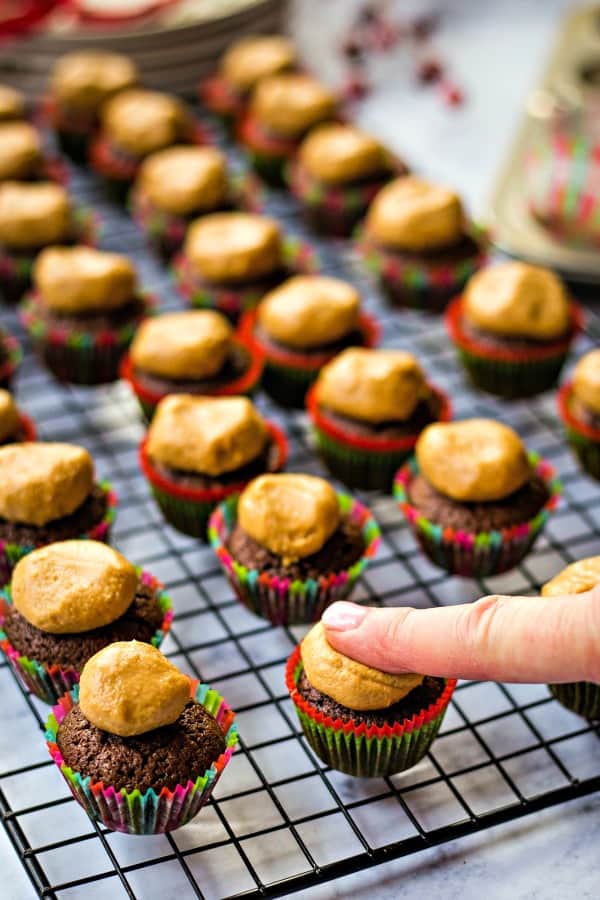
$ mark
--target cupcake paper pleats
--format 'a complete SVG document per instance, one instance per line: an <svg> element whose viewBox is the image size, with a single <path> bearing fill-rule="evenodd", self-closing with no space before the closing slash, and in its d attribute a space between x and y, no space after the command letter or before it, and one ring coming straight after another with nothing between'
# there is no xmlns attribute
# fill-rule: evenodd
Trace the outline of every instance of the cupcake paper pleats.
<svg viewBox="0 0 600 900"><path fill-rule="evenodd" d="M583 469L596 480L600 480L600 430L595 429L578 419L572 410L573 388L572 381L563 385L558 395L558 408L569 444L576 455Z"/></svg>

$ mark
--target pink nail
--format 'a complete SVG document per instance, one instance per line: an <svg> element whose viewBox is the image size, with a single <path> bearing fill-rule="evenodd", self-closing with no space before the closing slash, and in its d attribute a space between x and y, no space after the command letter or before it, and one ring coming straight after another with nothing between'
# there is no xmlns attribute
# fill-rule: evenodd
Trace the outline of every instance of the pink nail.
<svg viewBox="0 0 600 900"><path fill-rule="evenodd" d="M324 625L328 628L333 630L344 631L352 630L359 627L362 623L368 612L368 608L357 605L349 602L341 601L335 603L324 611L322 618Z"/></svg>

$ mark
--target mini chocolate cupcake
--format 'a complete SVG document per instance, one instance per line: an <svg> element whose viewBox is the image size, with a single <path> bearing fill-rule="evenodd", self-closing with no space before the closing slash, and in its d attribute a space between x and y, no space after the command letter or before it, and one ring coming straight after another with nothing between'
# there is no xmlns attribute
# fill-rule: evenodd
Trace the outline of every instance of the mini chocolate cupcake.
<svg viewBox="0 0 600 900"><path fill-rule="evenodd" d="M451 417L451 403L445 393L429 384L415 356L400 350L349 348L341 353L323 368L307 399L307 408L319 450L331 472L349 486L365 490L374 489L390 491L397 468L411 454L422 428L434 421L448 421Z"/></svg>
<svg viewBox="0 0 600 900"><path fill-rule="evenodd" d="M217 308L235 322L244 311L255 307L266 293L295 272L314 272L319 268L317 256L308 245L290 237L283 237L278 223L270 217L240 212L222 212L204 216L194 221L188 229L182 252L174 258L173 271L178 288L191 306Z"/></svg>
<svg viewBox="0 0 600 900"><path fill-rule="evenodd" d="M600 583L600 555L580 560L569 565L551 580L543 585L541 592L543 597L550 597L578 594L590 591ZM589 682L573 682L571 683L550 684L549 688L556 699L568 709L588 719L600 720L600 685Z"/></svg>
<svg viewBox="0 0 600 900"><path fill-rule="evenodd" d="M491 419L471 419L453 423L437 423L427 426L416 442L416 456L396 474L394 493L421 548L434 563L452 574L473 578L490 577L515 567L529 551L558 501L561 489L551 466L535 453L527 451L517 434L509 427Z"/></svg>
<svg viewBox="0 0 600 900"><path fill-rule="evenodd" d="M337 101L332 91L316 79L306 74L284 73L263 78L253 91L248 110L239 123L238 137L245 150L254 169L264 180L277 187L285 184L285 171L287 164L295 154L304 136L315 126L335 117L337 110Z"/></svg>
<svg viewBox="0 0 600 900"><path fill-rule="evenodd" d="M0 387L0 445L36 441L36 429L33 421L18 408L10 392Z"/></svg>
<svg viewBox="0 0 600 900"><path fill-rule="evenodd" d="M363 217L373 199L382 187L394 177L407 173L407 168L400 160L393 157L375 138L350 124L338 123L326 123L313 129L300 145L297 157L289 163L287 178L291 191L300 203L308 223L317 231L334 236L347 237Z"/></svg>
<svg viewBox="0 0 600 900"><path fill-rule="evenodd" d="M48 94L42 103L42 115L45 120L56 132L61 149L77 163L86 162L88 146L99 124L100 109L105 102L119 92L135 85L138 80L137 68L132 60L123 55L102 50L80 50L60 56L53 70Z"/></svg>
<svg viewBox="0 0 600 900"><path fill-rule="evenodd" d="M49 751L75 798L89 815L111 830L137 835L169 832L189 822L207 801L237 745L237 731L232 710L216 691L185 676L153 646L133 640L116 642L101 650L87 662L81 674L80 684L61 698L47 722L46 738Z"/></svg>
<svg viewBox="0 0 600 900"><path fill-rule="evenodd" d="M456 679L437 678L415 674L392 674L371 668L339 653L328 643L323 625L320 621L311 630L289 658L286 670L286 683L296 709L304 735L315 753L330 767L350 775L362 777L385 777L411 768L424 757L437 735L456 684Z"/></svg>
<svg viewBox="0 0 600 900"><path fill-rule="evenodd" d="M28 332L39 358L59 380L77 384L94 385L118 380L120 360L130 344L138 324L151 311L152 303L138 290L136 270L132 262L125 256L82 246L70 247L50 247L41 252L35 261L33 275L34 291L26 297L20 309L21 321Z"/></svg>
<svg viewBox="0 0 600 900"><path fill-rule="evenodd" d="M27 122L23 121L14 121L4 122L0 121L0 182L13 180L22 181L54 180L63 183L67 181L67 169L56 159L52 159L44 153L41 136L37 129Z"/></svg>
<svg viewBox="0 0 600 900"><path fill-rule="evenodd" d="M220 119L226 127L231 128L246 110L248 99L251 92L261 80L269 76L292 70L296 67L296 51L292 41L281 35L253 35L242 37L231 44L221 58L218 70L214 75L200 83L199 92L201 101L206 108Z"/></svg>
<svg viewBox="0 0 600 900"><path fill-rule="evenodd" d="M330 276L309 275L292 277L266 295L256 310L247 312L241 321L240 330L265 357L264 388L282 406L303 408L306 392L324 365L343 348L355 345L373 346L378 340L379 330L375 320L360 310L360 295L352 284Z"/></svg>
<svg viewBox="0 0 600 900"><path fill-rule="evenodd" d="M52 544L34 551L21 559L14 569L10 586L0 591L0 645L15 673L26 689L48 703L54 703L78 681L84 665L95 653L115 641L136 640L159 646L169 629L172 618L171 602L156 579L127 561L122 555L105 544L90 540L82 541L71 540Z"/></svg>
<svg viewBox="0 0 600 900"><path fill-rule="evenodd" d="M471 275L484 264L486 256L484 236L466 219L460 197L452 191L412 176L403 176L387 184L374 198L358 237L358 248L368 267L378 278L392 303L439 312L463 286Z"/></svg>
<svg viewBox="0 0 600 900"><path fill-rule="evenodd" d="M585 471L596 479L600 481L600 349L596 349L582 357L575 368L572 379L563 385L558 396L558 406L568 440Z"/></svg>
<svg viewBox="0 0 600 900"><path fill-rule="evenodd" d="M486 267L469 281L463 296L455 299L448 310L446 322L450 337L470 378L477 387L505 398L521 398L535 395L552 388L556 383L573 341L581 327L582 314L578 306L570 301L561 280L550 270L516 261L509 261Z"/></svg>
<svg viewBox="0 0 600 900"><path fill-rule="evenodd" d="M233 496L216 508L209 521L210 542L238 599L253 612L277 625L308 623L317 620L328 605L349 595L379 545L380 531L369 510L349 495L335 492L328 482L314 476L296 474L262 475L252 481L239 496Z"/></svg>
<svg viewBox="0 0 600 900"><path fill-rule="evenodd" d="M22 360L22 351L19 343L15 337L9 334L0 326L0 388L8 390L11 385L13 377L19 366Z"/></svg>
<svg viewBox="0 0 600 900"><path fill-rule="evenodd" d="M263 356L243 338L235 335L227 319L218 312L210 310L195 310L186 312L163 313L143 322L134 338L129 355L124 358L121 372L134 391L146 420L150 420L159 401L168 394L218 395L252 394L260 382L263 366Z"/></svg>
<svg viewBox="0 0 600 900"><path fill-rule="evenodd" d="M62 443L37 443L25 442L10 444L0 448L0 585L8 584L12 569L21 558L35 549L54 542L79 538L107 541L114 516L117 500L108 482L95 483L93 460L83 447Z"/></svg>
<svg viewBox="0 0 600 900"><path fill-rule="evenodd" d="M94 243L97 236L97 220L94 214L84 208L73 207L64 186L49 182L25 182L7 181L0 184L0 298L6 303L16 303L30 286L34 260L41 249L54 244Z"/></svg>
<svg viewBox="0 0 600 900"><path fill-rule="evenodd" d="M27 111L27 107L25 97L21 92L6 84L0 84L0 122L12 122L22 120L26 117Z"/></svg>
<svg viewBox="0 0 600 900"><path fill-rule="evenodd" d="M282 432L272 423L264 420L247 397L212 397L178 394L167 396L159 402L147 435L140 445L140 465L158 504L168 522L182 532L204 539L209 515L217 504L232 494L239 493L250 480L260 473L278 471L284 466L287 456L287 442Z"/></svg>

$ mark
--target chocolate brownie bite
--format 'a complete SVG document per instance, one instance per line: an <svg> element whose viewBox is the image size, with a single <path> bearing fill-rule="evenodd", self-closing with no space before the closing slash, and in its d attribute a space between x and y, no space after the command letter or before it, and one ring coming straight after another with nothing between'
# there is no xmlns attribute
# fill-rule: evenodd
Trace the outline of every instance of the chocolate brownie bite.
<svg viewBox="0 0 600 900"><path fill-rule="evenodd" d="M89 815L103 822L107 828L133 834L154 834L172 830L192 819L207 800L236 746L237 732L232 711L217 693L185 676L154 647L134 640L114 643L95 654L83 667L79 688L61 699L54 722L49 722L49 751L62 772L68 766L70 788ZM115 805L108 799L115 791L128 802ZM93 790L82 790L83 783L93 785Z"/></svg>
<svg viewBox="0 0 600 900"><path fill-rule="evenodd" d="M395 493L420 545L433 562L452 573L473 577L483 577L498 574L517 565L530 549L558 499L560 487L551 468L536 454L528 453L518 435L509 427L491 419L470 419L454 423L437 423L427 426L416 442L416 456L396 475Z"/></svg>
<svg viewBox="0 0 600 900"><path fill-rule="evenodd" d="M559 277L547 269L517 261L510 261L486 267L470 279L463 296L453 301L447 313L447 328L467 373L476 386L491 393L508 398L529 397L552 388L556 383L570 347L581 326L581 314L578 307L570 300Z"/></svg>
<svg viewBox="0 0 600 900"><path fill-rule="evenodd" d="M425 375L416 358L411 354L400 350L349 348L341 353L323 368L307 399L307 407L320 452L333 473L350 486L365 489L390 490L395 472L413 449L419 434L426 425L438 420L447 421L451 416L451 403L444 393L427 382Z"/></svg>
<svg viewBox="0 0 600 900"><path fill-rule="evenodd" d="M572 378L563 385L558 396L558 407L569 443L585 472L600 481L600 350L596 349L584 355L577 364L573 372Z"/></svg>
<svg viewBox="0 0 600 900"><path fill-rule="evenodd" d="M170 625L172 615L170 602L155 579L135 567L120 554L105 544L94 541L69 540L50 544L23 557L15 566L9 590L4 589L4 601L0 612L4 651L15 671L27 687L47 702L54 702L79 679L79 675L87 660L104 647L116 641L137 640L159 646Z"/></svg>

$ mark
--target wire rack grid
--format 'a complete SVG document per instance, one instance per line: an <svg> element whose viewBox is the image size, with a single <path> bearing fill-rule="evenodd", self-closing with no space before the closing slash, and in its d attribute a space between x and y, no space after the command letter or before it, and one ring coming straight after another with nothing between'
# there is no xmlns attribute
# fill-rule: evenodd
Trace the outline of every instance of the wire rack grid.
<svg viewBox="0 0 600 900"><path fill-rule="evenodd" d="M47 754L41 733L48 709L19 688L5 662L0 667L0 681L5 719L0 734L0 812L9 837L40 897L73 900L256 897L284 895L588 794L600 788L599 731L552 700L545 686L460 683L439 736L427 757L407 774L361 781L328 769L305 743L284 684L285 660L306 629L270 627L236 602L209 548L177 533L163 522L137 467L137 444L143 432L134 400L123 384L89 390L57 386L28 353L18 380L18 402L36 419L42 438L79 442L92 452L100 475L111 479L121 499L113 541L124 554L165 581L177 611L164 651L182 669L216 686L238 713L241 744L210 802L194 822L170 835L139 838L108 832L94 823L79 808ZM478 583L448 576L428 562L416 546L392 497L365 495L384 532L381 549L353 596L371 604L427 606L465 602L485 593L536 593L540 584L571 561L599 551L600 486L581 474L563 439L552 396L506 405L468 389L439 320L387 309L343 245L319 241L325 269L355 280L383 326L383 344L415 351L433 380L452 394L456 417L479 415L498 417L515 427L530 447L552 461L564 483L563 501L525 562L511 573ZM104 243L108 249L126 249L136 260L144 285L160 297L162 309L181 306L165 271L145 250L141 236L124 212L105 205L99 186L82 173L73 175L73 193L100 208L106 225ZM324 474L302 413L284 413L261 394L258 406L285 427L291 442L290 469ZM268 207L289 229L301 230L292 201L273 195ZM600 334L599 322L592 313L578 349L585 350ZM23 339L14 311L2 310L1 321Z"/></svg>

